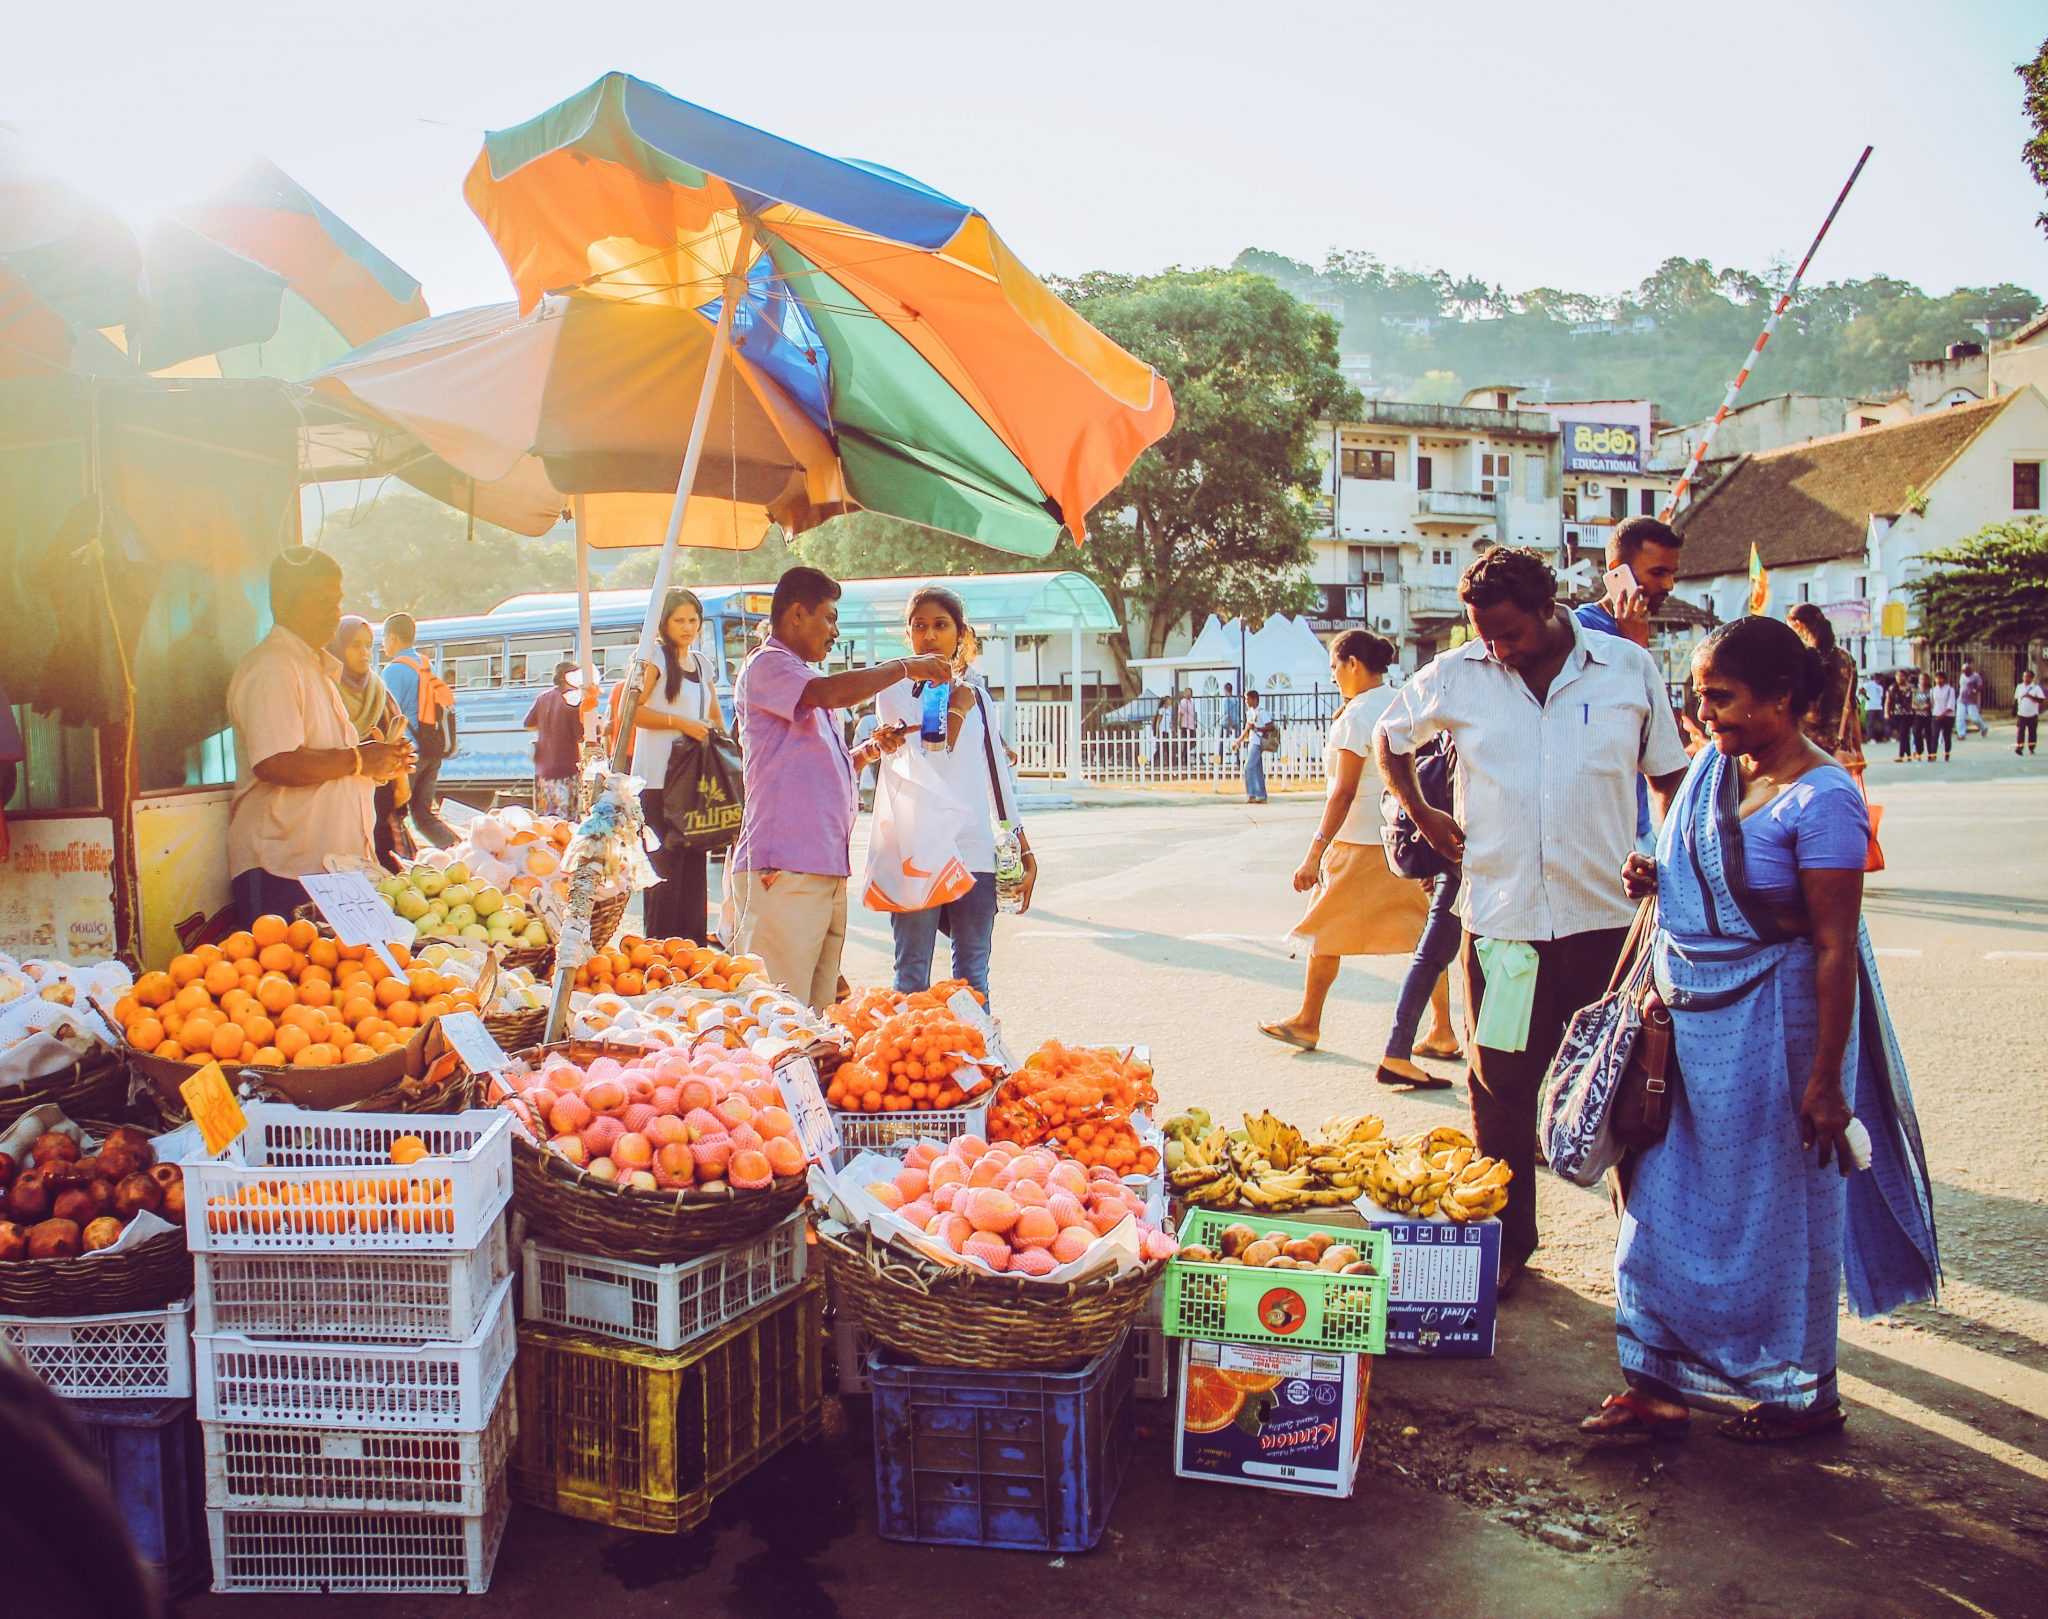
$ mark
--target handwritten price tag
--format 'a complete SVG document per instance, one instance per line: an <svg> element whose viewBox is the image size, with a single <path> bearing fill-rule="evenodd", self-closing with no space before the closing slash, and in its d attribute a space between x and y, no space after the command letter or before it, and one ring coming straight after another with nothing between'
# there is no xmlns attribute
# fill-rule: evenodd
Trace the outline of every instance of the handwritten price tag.
<svg viewBox="0 0 2048 1619"><path fill-rule="evenodd" d="M822 1094L815 1065L810 1057L797 1054L776 1067L776 1078L807 1155L829 1165L832 1156L842 1145L840 1133Z"/></svg>
<svg viewBox="0 0 2048 1619"><path fill-rule="evenodd" d="M403 971L385 946L392 941L409 942L413 932L393 912L363 873L355 872L309 874L299 879L310 899L344 945L373 947L394 974Z"/></svg>
<svg viewBox="0 0 2048 1619"><path fill-rule="evenodd" d="M1014 1072L1017 1065L997 1023L969 990L963 989L954 993L947 1002L948 1009L966 1025L982 1033L988 1055L1004 1073Z"/></svg>
<svg viewBox="0 0 2048 1619"><path fill-rule="evenodd" d="M439 1025L444 1038L473 1073L482 1074L502 1072L509 1065L509 1058L483 1024L478 1013L464 1011L443 1015Z"/></svg>
<svg viewBox="0 0 2048 1619"><path fill-rule="evenodd" d="M194 1122L198 1127L208 1154L218 1155L247 1129L247 1121L217 1061L208 1063L180 1084L180 1093Z"/></svg>

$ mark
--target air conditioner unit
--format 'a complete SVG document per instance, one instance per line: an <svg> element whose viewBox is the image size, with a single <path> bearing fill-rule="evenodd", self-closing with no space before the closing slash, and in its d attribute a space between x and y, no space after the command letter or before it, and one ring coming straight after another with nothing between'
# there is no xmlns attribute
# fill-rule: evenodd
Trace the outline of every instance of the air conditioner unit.
<svg viewBox="0 0 2048 1619"><path fill-rule="evenodd" d="M1382 617L1376 621L1376 627L1380 630L1384 631L1394 629L1393 621L1390 618Z"/></svg>
<svg viewBox="0 0 2048 1619"><path fill-rule="evenodd" d="M1599 482L1587 481L1582 486L1582 493L1585 497L1597 499L1603 495L1603 487Z"/></svg>

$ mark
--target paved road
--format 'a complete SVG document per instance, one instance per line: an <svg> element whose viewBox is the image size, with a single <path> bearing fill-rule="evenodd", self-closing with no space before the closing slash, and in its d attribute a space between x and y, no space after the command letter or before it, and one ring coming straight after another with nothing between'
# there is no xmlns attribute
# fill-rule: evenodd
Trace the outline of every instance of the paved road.
<svg viewBox="0 0 2048 1619"><path fill-rule="evenodd" d="M2048 1615L2048 1195L2043 1083L2048 1077L2048 763L2026 764L1977 742L1956 766L1876 766L1890 869L1870 881L1867 912L1922 1111L1949 1282L1943 1302L1876 1323L1845 1322L1841 1381L1854 1414L1846 1435L1802 1450L1758 1453L1698 1433L1681 1448L1586 1457L1570 1425L1613 1386L1611 1224L1604 1198L1543 1178L1540 1270L1504 1309L1498 1356L1481 1362L1381 1361L1373 1382L1368 1464L1356 1501L1337 1503L1173 1481L1163 1431L1145 1437L1106 1545L1084 1560L897 1547L874 1538L863 1430L775 1463L721 1503L708 1529L673 1542L609 1534L519 1511L489 1602L506 1614L895 1616L907 1605L978 1605L1025 1617L1080 1608L1141 1618L1245 1612L1297 1615ZM1324 1052L1297 1056L1257 1036L1254 1022L1292 1009L1301 969L1281 939L1299 910L1286 880L1313 828L1314 801L1277 799L1267 806L1147 801L1078 808L1033 819L1045 870L1039 910L998 924L996 1007L1015 1037L1150 1042L1167 1106L1260 1107L1308 1124L1342 1108L1377 1105L1397 1128L1463 1116L1462 1092L1382 1097L1370 1082L1400 977L1397 963L1348 964L1332 1002ZM885 974L887 928L857 917L848 972L863 983ZM315 1612L310 1603L195 1599L193 1614ZM459 1611L451 1602L393 1598L345 1610L396 1616ZM1547 1525L1584 1534L1589 1548L1566 1551L1537 1538Z"/></svg>

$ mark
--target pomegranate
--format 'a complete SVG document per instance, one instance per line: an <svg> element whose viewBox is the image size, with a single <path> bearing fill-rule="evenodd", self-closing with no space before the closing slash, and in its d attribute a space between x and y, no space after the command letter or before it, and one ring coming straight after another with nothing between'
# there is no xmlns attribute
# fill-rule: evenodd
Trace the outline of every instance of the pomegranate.
<svg viewBox="0 0 2048 1619"><path fill-rule="evenodd" d="M28 1258L34 1259L68 1258L77 1256L82 1251L82 1232L75 1222L53 1218L42 1221L30 1229L28 1236Z"/></svg>
<svg viewBox="0 0 2048 1619"><path fill-rule="evenodd" d="M0 1264L26 1259L28 1244L28 1228L14 1221L0 1222Z"/></svg>
<svg viewBox="0 0 2048 1619"><path fill-rule="evenodd" d="M72 1186L58 1193L52 1204L51 1218L70 1222L82 1227L97 1217L98 1211L91 1193L87 1188Z"/></svg>
<svg viewBox="0 0 2048 1619"><path fill-rule="evenodd" d="M53 1194L40 1170L32 1168L23 1171L16 1177L8 1192L8 1209L13 1218L24 1223L33 1223L47 1217Z"/></svg>
<svg viewBox="0 0 2048 1619"><path fill-rule="evenodd" d="M54 1130L48 1130L35 1138L30 1149L30 1160L37 1168L60 1159L74 1162L83 1156L79 1143L70 1136Z"/></svg>
<svg viewBox="0 0 2048 1619"><path fill-rule="evenodd" d="M145 1174L135 1173L125 1178L115 1186L115 1214L125 1221L144 1211L157 1212L163 1208L164 1196L159 1185Z"/></svg>

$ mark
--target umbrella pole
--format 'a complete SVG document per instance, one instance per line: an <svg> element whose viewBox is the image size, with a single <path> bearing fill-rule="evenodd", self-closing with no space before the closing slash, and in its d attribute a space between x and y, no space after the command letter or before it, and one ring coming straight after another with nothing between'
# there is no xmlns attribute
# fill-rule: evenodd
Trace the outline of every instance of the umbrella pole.
<svg viewBox="0 0 2048 1619"><path fill-rule="evenodd" d="M651 663L682 525L699 464L715 393L729 343L735 309L746 288L747 257L753 242L753 222L742 216L731 272L727 275L717 321L643 627L622 695L619 733L610 761L612 775L624 775L630 763L643 666ZM584 860L571 878L570 921L558 948L545 1042L560 1041L567 1021L575 972L592 948L589 927L595 896L594 864Z"/></svg>
<svg viewBox="0 0 2048 1619"><path fill-rule="evenodd" d="M620 733L612 759L613 772L624 773L630 759L642 666L652 662L660 629L661 606L668 590L681 529L700 460L714 396L729 343L734 311L746 287L746 259L753 242L753 221L742 216L732 270L726 278L721 307L651 592L647 615L635 653L631 677L622 700Z"/></svg>
<svg viewBox="0 0 2048 1619"><path fill-rule="evenodd" d="M581 666L582 728L576 786L572 801L572 813L579 822L588 812L592 788L591 777L584 767L592 762L596 744L602 733L595 696L597 688L591 621L589 550L584 496L572 496L572 516L575 535L578 606L578 655Z"/></svg>

